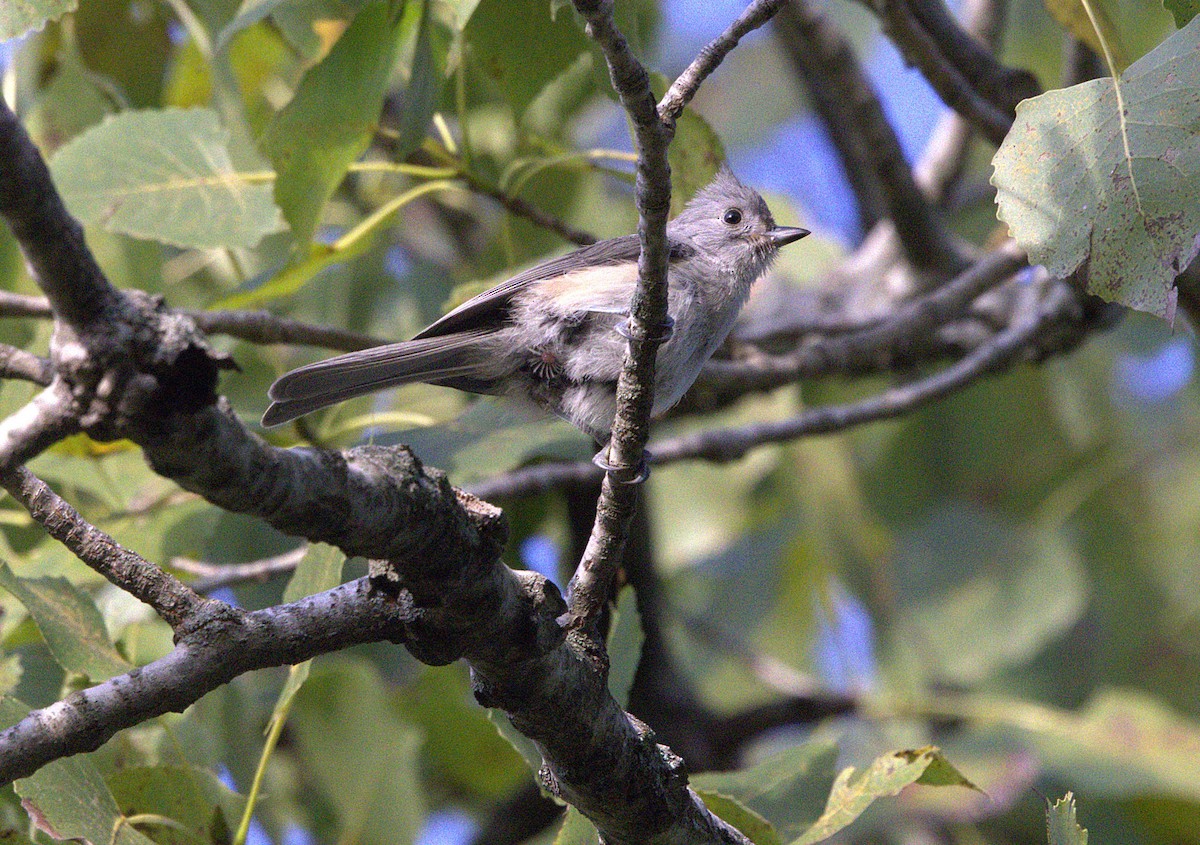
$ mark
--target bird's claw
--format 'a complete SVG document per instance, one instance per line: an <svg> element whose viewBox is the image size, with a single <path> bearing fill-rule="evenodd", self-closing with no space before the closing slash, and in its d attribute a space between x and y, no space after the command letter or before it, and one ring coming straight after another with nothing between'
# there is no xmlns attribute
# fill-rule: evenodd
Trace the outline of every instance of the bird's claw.
<svg viewBox="0 0 1200 845"><path fill-rule="evenodd" d="M607 458L608 446L593 455L592 462L599 468L610 474L614 482L621 484L630 485L640 484L646 481L650 475L650 467L648 461L649 453L645 451L638 466L632 469L628 467L618 466L609 462ZM631 478L623 477L631 472L635 473Z"/></svg>

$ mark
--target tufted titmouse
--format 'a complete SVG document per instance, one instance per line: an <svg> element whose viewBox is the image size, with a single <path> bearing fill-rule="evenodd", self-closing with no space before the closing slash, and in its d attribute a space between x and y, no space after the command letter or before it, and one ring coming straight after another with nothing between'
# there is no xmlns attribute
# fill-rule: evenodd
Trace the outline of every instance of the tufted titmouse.
<svg viewBox="0 0 1200 845"><path fill-rule="evenodd" d="M301 367L282 376L268 389L272 403L263 417L263 425L274 426L343 400L406 383L423 382L477 393L505 395L525 401L563 417L602 444L608 441L616 409L615 387L622 368L629 310L638 275L639 239L631 235L595 243L538 265L470 299L407 341L350 353ZM653 411L657 416L674 405L694 382L702 366L726 338L753 285L782 247L809 234L806 229L777 226L762 197L723 168L666 228L669 244L669 337L658 350Z"/></svg>

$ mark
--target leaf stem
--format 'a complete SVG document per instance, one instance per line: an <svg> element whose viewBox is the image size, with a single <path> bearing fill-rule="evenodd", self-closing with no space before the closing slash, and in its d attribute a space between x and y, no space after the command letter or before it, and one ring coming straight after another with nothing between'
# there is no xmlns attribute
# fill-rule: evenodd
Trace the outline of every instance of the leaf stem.
<svg viewBox="0 0 1200 845"><path fill-rule="evenodd" d="M1099 42L1111 77L1117 102L1119 125L1132 191L1139 214L1144 218L1147 216L1143 207L1133 168L1133 159L1128 134L1125 103L1119 73L1114 60L1111 48L1101 29L1090 0L1080 0Z"/></svg>

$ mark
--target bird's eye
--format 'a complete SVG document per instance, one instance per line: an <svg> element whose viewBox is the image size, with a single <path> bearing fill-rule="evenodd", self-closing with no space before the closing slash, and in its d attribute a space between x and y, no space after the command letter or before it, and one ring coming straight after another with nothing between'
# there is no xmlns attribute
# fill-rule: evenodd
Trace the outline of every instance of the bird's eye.
<svg viewBox="0 0 1200 845"><path fill-rule="evenodd" d="M743 216L741 210L736 208L730 208L724 212L723 219L724 222L729 225L738 225L742 220Z"/></svg>

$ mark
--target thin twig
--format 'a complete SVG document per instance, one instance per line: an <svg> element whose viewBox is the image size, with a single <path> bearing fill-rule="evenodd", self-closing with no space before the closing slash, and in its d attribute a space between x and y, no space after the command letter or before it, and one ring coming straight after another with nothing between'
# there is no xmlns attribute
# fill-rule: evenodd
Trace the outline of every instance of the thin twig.
<svg viewBox="0 0 1200 845"><path fill-rule="evenodd" d="M218 589L250 581L264 581L275 575L293 572L308 550L307 544L282 554L242 564L214 564L182 557L171 558L170 567L197 577L189 585L196 593L207 594Z"/></svg>
<svg viewBox="0 0 1200 845"><path fill-rule="evenodd" d="M707 389L718 391L733 389L745 392L771 389L799 379L880 371L902 355L904 346L916 347L934 337L935 330L963 313L978 297L1007 280L1027 264L1025 256L1010 242L975 262L960 274L932 292L901 305L885 319L869 324L859 331L821 339L800 347L793 352L779 355L760 354L743 361L710 361L703 372L701 384Z"/></svg>
<svg viewBox="0 0 1200 845"><path fill-rule="evenodd" d="M198 327L207 334L228 336L258 344L295 344L342 351L355 351L388 343L385 339L337 328L318 325L281 317L264 310L246 311L230 310L212 311L181 308L178 312L193 319ZM44 297L24 295L0 291L0 317L20 317L49 318L53 316L49 301Z"/></svg>
<svg viewBox="0 0 1200 845"><path fill-rule="evenodd" d="M458 175L472 191L489 197L494 200L509 212L557 234L565 240L581 246L594 243L598 240L594 235L571 225L548 213L522 198L510 195L490 185L469 170L464 170Z"/></svg>
<svg viewBox="0 0 1200 845"><path fill-rule="evenodd" d="M677 119L703 82L717 67L746 34L766 24L779 10L787 0L754 0L723 33L704 47L696 57L674 82L658 105L659 116L666 126L673 128Z"/></svg>
<svg viewBox="0 0 1200 845"><path fill-rule="evenodd" d="M116 542L113 538L89 523L68 503L60 497L43 481L22 466L0 474L0 484L27 509L36 522L42 525L50 536L62 543L81 560L115 585L147 604L175 630L196 621L222 604L201 596L180 581Z"/></svg>
<svg viewBox="0 0 1200 845"><path fill-rule="evenodd" d="M385 344L387 340L360 333L283 318L266 311L209 311L185 310L181 312L190 316L201 330L208 334L220 334L259 344L296 344L341 351L355 351Z"/></svg>
<svg viewBox="0 0 1200 845"><path fill-rule="evenodd" d="M50 384L54 374L54 367L49 359L7 344L0 344L0 379L22 379L45 387Z"/></svg>

